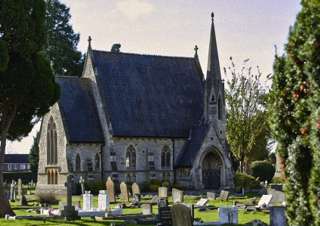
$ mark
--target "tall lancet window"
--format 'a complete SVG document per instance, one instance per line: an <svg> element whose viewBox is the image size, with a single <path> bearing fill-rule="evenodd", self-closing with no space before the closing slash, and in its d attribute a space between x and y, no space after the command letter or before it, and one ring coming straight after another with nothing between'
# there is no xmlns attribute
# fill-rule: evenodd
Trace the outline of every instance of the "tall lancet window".
<svg viewBox="0 0 320 226"><path fill-rule="evenodd" d="M168 146L164 146L164 147L161 153L161 166L163 169L167 169L170 168L171 162L170 148Z"/></svg>
<svg viewBox="0 0 320 226"><path fill-rule="evenodd" d="M135 169L136 167L136 152L134 147L133 146L129 146L127 150L126 157L126 168L131 169Z"/></svg>
<svg viewBox="0 0 320 226"><path fill-rule="evenodd" d="M219 96L218 103L218 119L221 120L222 118L222 102L220 97Z"/></svg>
<svg viewBox="0 0 320 226"><path fill-rule="evenodd" d="M76 172L80 172L81 170L81 159L79 154L76 155L75 166L75 170Z"/></svg>
<svg viewBox="0 0 320 226"><path fill-rule="evenodd" d="M57 137L56 126L54 122L52 117L51 117L48 124L47 133L47 164L50 165L57 164Z"/></svg>

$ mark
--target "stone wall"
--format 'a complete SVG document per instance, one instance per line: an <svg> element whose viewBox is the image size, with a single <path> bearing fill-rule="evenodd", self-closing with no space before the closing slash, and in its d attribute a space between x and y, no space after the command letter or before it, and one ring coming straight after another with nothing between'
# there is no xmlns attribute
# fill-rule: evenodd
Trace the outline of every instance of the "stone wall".
<svg viewBox="0 0 320 226"><path fill-rule="evenodd" d="M38 169L37 192L50 192L63 193L65 192L64 185L68 173L68 169L66 153L66 146L67 142L66 135L64 128L60 111L58 104L54 104L51 108L49 113L44 116L42 120L40 137L39 142L39 164ZM56 126L57 136L57 164L53 165L47 165L47 132L48 122L52 116L54 122ZM52 184L48 185L48 178L47 173L48 169L58 169L58 184Z"/></svg>

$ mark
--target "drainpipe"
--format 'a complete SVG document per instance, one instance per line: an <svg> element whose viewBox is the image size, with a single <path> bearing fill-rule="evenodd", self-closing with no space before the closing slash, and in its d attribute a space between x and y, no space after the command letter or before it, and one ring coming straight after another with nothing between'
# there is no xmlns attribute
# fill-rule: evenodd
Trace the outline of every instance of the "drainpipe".
<svg viewBox="0 0 320 226"><path fill-rule="evenodd" d="M175 167L174 168L175 162L175 142L173 138L171 139L172 141L172 163L173 175L174 181L173 179L174 184L176 182L176 178Z"/></svg>
<svg viewBox="0 0 320 226"><path fill-rule="evenodd" d="M103 149L105 146L105 144L102 144L100 148L100 157L101 155L100 161L101 175L101 180L102 182L104 177L104 173L103 162L104 162L103 159Z"/></svg>

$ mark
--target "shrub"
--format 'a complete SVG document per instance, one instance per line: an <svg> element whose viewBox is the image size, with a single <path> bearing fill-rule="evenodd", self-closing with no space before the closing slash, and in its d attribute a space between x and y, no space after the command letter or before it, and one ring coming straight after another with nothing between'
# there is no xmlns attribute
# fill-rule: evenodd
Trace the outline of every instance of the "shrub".
<svg viewBox="0 0 320 226"><path fill-rule="evenodd" d="M244 173L236 173L235 178L235 185L237 189L242 189L240 188L249 189L255 189L260 188L260 186L259 181L255 180L256 179L252 176Z"/></svg>
<svg viewBox="0 0 320 226"><path fill-rule="evenodd" d="M284 184L285 183L285 179L281 177L273 177L272 179L272 183L277 184Z"/></svg>
<svg viewBox="0 0 320 226"><path fill-rule="evenodd" d="M170 182L168 181L163 181L161 186L169 188L170 186Z"/></svg>
<svg viewBox="0 0 320 226"><path fill-rule="evenodd" d="M150 179L149 187L148 185L149 191L156 192L158 191L158 189L161 185L161 181L156 179L152 179L151 181Z"/></svg>
<svg viewBox="0 0 320 226"><path fill-rule="evenodd" d="M104 182L102 181L94 181L92 182L86 182L84 186L85 186L85 190L87 191L91 191L91 195L92 194L96 195L99 194L99 190L105 190L106 188L106 186Z"/></svg>
<svg viewBox="0 0 320 226"><path fill-rule="evenodd" d="M58 201L55 194L53 193L44 193L40 192L42 193L37 193L36 195L38 199L41 204L58 204Z"/></svg>
<svg viewBox="0 0 320 226"><path fill-rule="evenodd" d="M251 164L252 177L259 178L260 181L266 181L270 182L272 179L275 173L275 168L270 162L266 161L256 161Z"/></svg>

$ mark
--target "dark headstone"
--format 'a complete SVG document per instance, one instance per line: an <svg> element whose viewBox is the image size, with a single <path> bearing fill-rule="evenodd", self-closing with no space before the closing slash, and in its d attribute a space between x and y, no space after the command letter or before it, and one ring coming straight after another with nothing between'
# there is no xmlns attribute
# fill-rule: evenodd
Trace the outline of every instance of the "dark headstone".
<svg viewBox="0 0 320 226"><path fill-rule="evenodd" d="M193 224L193 218L191 213L191 209L187 206L183 204L174 204L172 208L172 225L175 226L192 226Z"/></svg>
<svg viewBox="0 0 320 226"><path fill-rule="evenodd" d="M159 213L158 217L160 224L160 225L165 226L172 226L172 218L171 207L168 206L164 207L160 207L159 205L158 212Z"/></svg>

